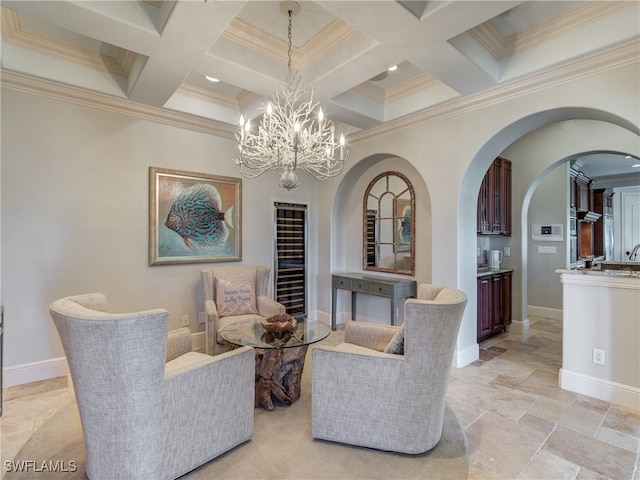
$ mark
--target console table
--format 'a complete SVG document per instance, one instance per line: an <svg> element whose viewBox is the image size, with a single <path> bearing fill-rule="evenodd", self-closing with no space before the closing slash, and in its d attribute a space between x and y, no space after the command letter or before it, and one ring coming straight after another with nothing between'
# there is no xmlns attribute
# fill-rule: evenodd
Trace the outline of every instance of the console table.
<svg viewBox="0 0 640 480"><path fill-rule="evenodd" d="M332 330L336 329L337 289L348 290L352 292L352 320L356 320L356 293L362 293L390 298L390 310L391 314L390 321L391 326L396 324L396 301L401 299L412 298L416 297L416 281L403 280L397 279L388 279L381 277L371 277L348 274L340 274L336 275L332 275L332 301L331 324Z"/></svg>

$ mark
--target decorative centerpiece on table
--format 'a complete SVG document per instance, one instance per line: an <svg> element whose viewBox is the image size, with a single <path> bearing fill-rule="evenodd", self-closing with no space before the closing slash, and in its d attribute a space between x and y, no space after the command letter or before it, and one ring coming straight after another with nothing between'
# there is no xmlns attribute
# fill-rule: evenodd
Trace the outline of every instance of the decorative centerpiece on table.
<svg viewBox="0 0 640 480"><path fill-rule="evenodd" d="M288 314L284 313L282 314L278 314L265 318L261 320L262 325L265 330L270 333L283 333L292 331L296 325L296 319L292 316Z"/></svg>
<svg viewBox="0 0 640 480"><path fill-rule="evenodd" d="M283 343L291 337L291 335L295 329L297 323L296 318L288 314L284 313L282 314L278 314L262 319L261 323L266 332L265 336L271 338L265 338L266 341L271 342L281 340Z"/></svg>

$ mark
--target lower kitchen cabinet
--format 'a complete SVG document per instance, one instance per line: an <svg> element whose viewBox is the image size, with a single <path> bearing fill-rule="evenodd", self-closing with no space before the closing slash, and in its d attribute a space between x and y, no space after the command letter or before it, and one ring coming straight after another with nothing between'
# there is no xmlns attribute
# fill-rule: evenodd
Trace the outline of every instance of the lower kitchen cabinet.
<svg viewBox="0 0 640 480"><path fill-rule="evenodd" d="M490 337L501 333L511 323L512 305L511 299L512 291L512 270L500 270L502 271L492 272L477 277L477 341L480 342Z"/></svg>

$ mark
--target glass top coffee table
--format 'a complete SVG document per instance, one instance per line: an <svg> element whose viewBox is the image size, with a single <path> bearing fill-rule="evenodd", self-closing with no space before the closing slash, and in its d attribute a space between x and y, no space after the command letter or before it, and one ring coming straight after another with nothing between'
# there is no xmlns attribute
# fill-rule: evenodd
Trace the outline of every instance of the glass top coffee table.
<svg viewBox="0 0 640 480"><path fill-rule="evenodd" d="M252 319L235 322L225 327L220 331L220 335L230 348L236 348L240 346L251 346L255 348L255 363L256 367L255 380L255 407L261 406L270 411L274 408L274 402L285 405L289 405L299 399L301 391L301 379L306 353L309 345L321 341L330 335L331 329L328 325L316 320L301 316L296 318L297 323L292 331L281 333L271 333L266 331L262 325L260 319Z"/></svg>

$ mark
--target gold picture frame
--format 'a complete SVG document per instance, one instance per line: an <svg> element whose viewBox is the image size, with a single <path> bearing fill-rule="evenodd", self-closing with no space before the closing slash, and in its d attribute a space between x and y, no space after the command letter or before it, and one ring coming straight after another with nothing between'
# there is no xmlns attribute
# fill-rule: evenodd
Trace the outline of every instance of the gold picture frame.
<svg viewBox="0 0 640 480"><path fill-rule="evenodd" d="M241 247L241 193L242 183L240 178L222 176L178 170L150 167L149 172L149 265L238 261L242 260Z"/></svg>

